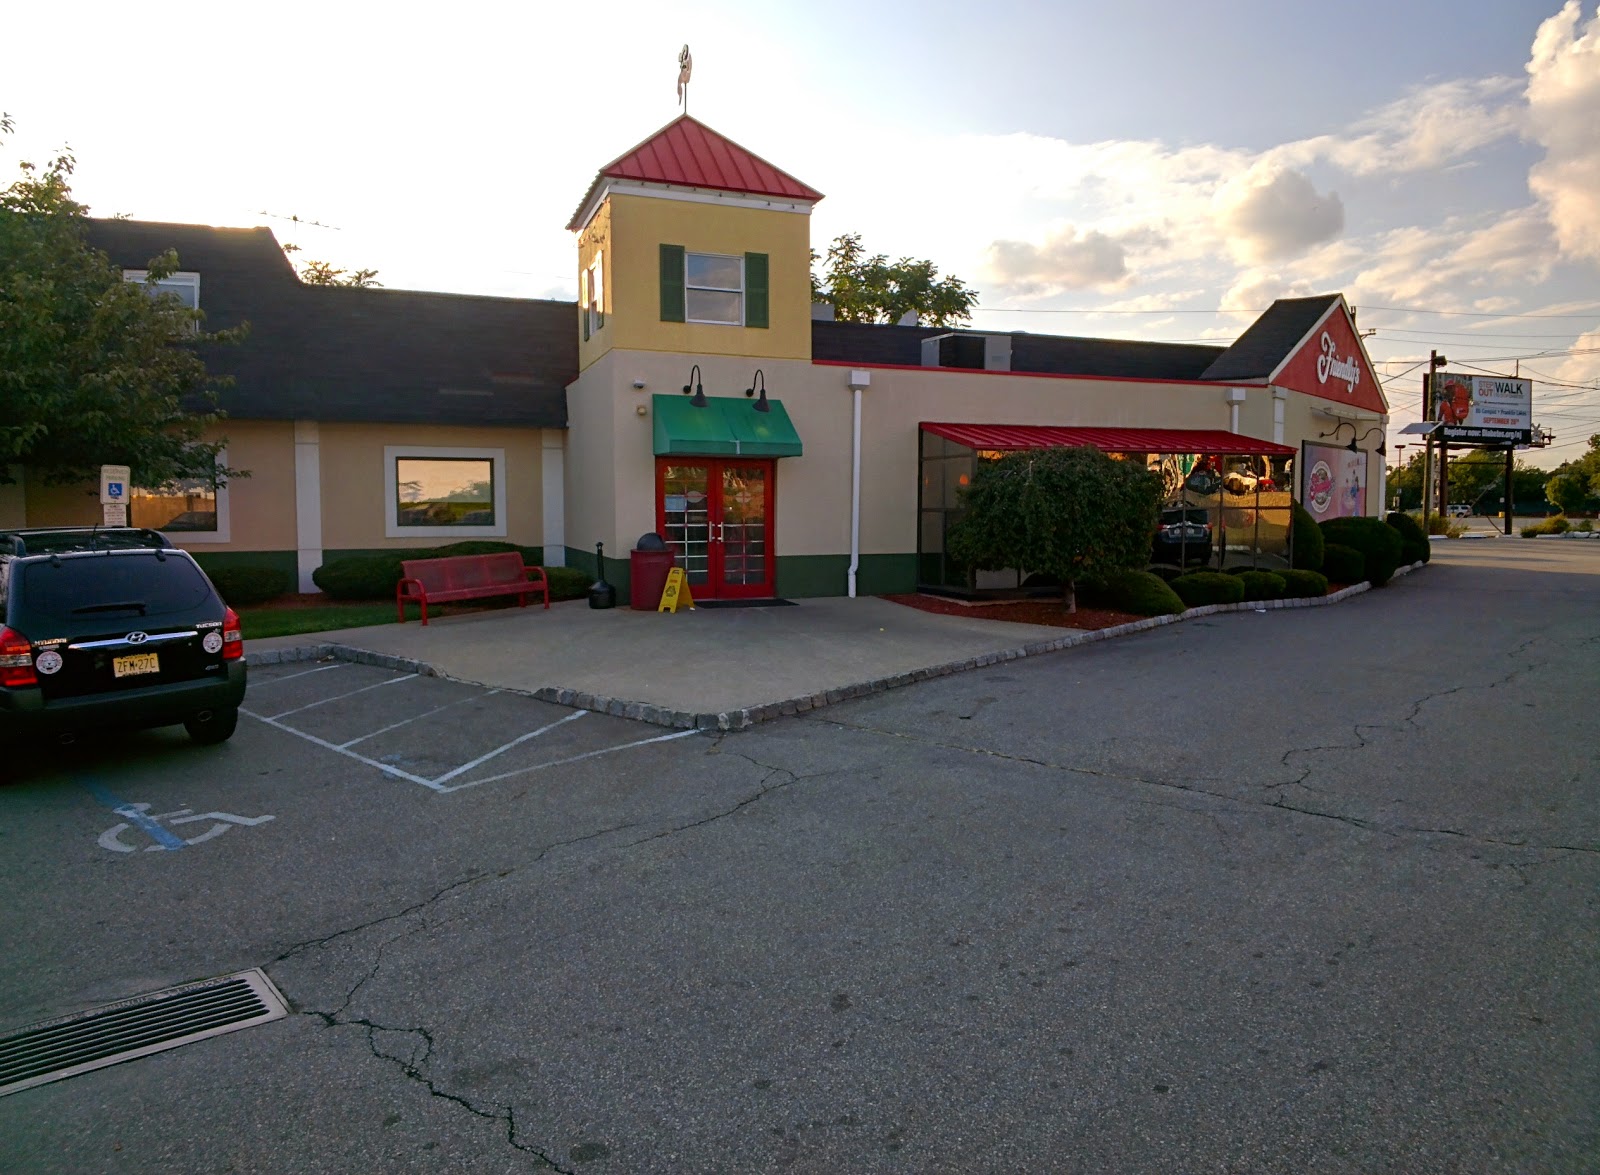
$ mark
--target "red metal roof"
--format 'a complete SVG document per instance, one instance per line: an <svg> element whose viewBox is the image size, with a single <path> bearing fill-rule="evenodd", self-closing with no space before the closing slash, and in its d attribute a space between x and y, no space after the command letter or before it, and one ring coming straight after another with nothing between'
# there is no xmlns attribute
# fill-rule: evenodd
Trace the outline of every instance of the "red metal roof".
<svg viewBox="0 0 1600 1175"><path fill-rule="evenodd" d="M606 177L695 187L812 203L822 199L823 194L687 115L683 115L601 169L568 227L573 230L582 227L578 220L602 180Z"/></svg>
<svg viewBox="0 0 1600 1175"><path fill-rule="evenodd" d="M1297 451L1291 447L1220 430L1205 430L938 423L922 422L920 429L974 449L1013 450L1049 447L1093 446L1107 452L1134 452L1294 456Z"/></svg>

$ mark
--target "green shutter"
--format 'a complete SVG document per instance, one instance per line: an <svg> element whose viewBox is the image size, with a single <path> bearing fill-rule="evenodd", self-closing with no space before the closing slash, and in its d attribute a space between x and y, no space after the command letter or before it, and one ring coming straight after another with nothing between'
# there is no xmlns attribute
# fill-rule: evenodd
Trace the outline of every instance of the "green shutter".
<svg viewBox="0 0 1600 1175"><path fill-rule="evenodd" d="M753 328L769 328L769 276L768 255L759 253L745 253L745 281L746 289L745 326Z"/></svg>
<svg viewBox="0 0 1600 1175"><path fill-rule="evenodd" d="M684 246L661 244L660 249L660 320L667 322L684 322L686 318L685 297L685 250Z"/></svg>

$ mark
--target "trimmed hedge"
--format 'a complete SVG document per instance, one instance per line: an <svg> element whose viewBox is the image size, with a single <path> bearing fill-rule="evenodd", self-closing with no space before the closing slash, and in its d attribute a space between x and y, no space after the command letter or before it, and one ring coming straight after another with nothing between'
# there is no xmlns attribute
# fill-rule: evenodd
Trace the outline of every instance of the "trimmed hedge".
<svg viewBox="0 0 1600 1175"><path fill-rule="evenodd" d="M1362 578L1376 588L1386 585L1400 565L1403 545L1400 533L1381 519L1366 517L1344 517L1327 520L1320 524L1325 543L1347 546L1361 552L1364 562Z"/></svg>
<svg viewBox="0 0 1600 1175"><path fill-rule="evenodd" d="M1292 503L1292 526L1293 568L1314 571L1324 571L1325 538L1313 517L1298 501Z"/></svg>
<svg viewBox="0 0 1600 1175"><path fill-rule="evenodd" d="M1245 589L1243 577L1212 571L1199 571L1185 574L1172 581L1170 587L1188 607L1243 602Z"/></svg>
<svg viewBox="0 0 1600 1175"><path fill-rule="evenodd" d="M1402 541L1401 563L1408 565L1418 562L1428 562L1431 558L1431 544L1428 536L1421 524L1409 514L1393 512L1386 516L1384 522L1398 532Z"/></svg>
<svg viewBox="0 0 1600 1175"><path fill-rule="evenodd" d="M1286 583L1283 595L1287 598L1313 598L1328 595L1329 582L1327 576L1317 572L1301 569L1295 569L1276 572Z"/></svg>
<svg viewBox="0 0 1600 1175"><path fill-rule="evenodd" d="M325 563L313 573L313 581L329 597L340 600L393 599L397 582L402 576L401 561L406 560L515 551L521 553L526 564L533 565L540 553L538 548L521 547L511 543L482 540L470 540L439 547L398 550L381 555L349 557ZM552 578L552 599L556 598L555 582Z"/></svg>
<svg viewBox="0 0 1600 1175"><path fill-rule="evenodd" d="M226 604L237 608L260 604L284 594L290 590L290 577L283 571L276 568L256 566L237 566L217 569L207 574Z"/></svg>
<svg viewBox="0 0 1600 1175"><path fill-rule="evenodd" d="M1338 583L1351 584L1362 582L1365 577L1365 558L1359 550L1336 543L1327 543L1325 549L1325 555L1323 571L1327 580Z"/></svg>
<svg viewBox="0 0 1600 1175"><path fill-rule="evenodd" d="M1184 603L1161 576L1148 571L1128 570L1115 573L1092 585L1087 585L1083 596L1098 606L1142 616L1175 615L1184 611Z"/></svg>
<svg viewBox="0 0 1600 1175"><path fill-rule="evenodd" d="M1278 599L1284 595L1286 583L1282 575L1274 572L1259 570L1247 570L1239 576L1244 588L1244 600L1252 601Z"/></svg>

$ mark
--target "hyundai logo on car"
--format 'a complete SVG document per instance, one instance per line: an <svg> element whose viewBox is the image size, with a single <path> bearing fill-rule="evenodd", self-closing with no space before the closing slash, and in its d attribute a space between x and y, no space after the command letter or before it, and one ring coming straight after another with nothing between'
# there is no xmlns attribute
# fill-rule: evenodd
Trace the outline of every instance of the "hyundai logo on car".
<svg viewBox="0 0 1600 1175"><path fill-rule="evenodd" d="M127 634L126 639L127 644L143 644L148 638L146 633L142 631L137 631Z"/></svg>

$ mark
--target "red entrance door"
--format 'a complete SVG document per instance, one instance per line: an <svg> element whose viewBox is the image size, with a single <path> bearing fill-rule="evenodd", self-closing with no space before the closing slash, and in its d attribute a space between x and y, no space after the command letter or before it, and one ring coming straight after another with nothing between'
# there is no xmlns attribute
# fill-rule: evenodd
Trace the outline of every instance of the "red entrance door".
<svg viewBox="0 0 1600 1175"><path fill-rule="evenodd" d="M663 458L657 462L657 529L675 548L695 597L708 599L763 598L775 595L772 526L774 462L770 460L699 458Z"/></svg>

